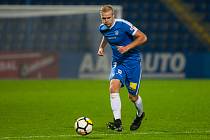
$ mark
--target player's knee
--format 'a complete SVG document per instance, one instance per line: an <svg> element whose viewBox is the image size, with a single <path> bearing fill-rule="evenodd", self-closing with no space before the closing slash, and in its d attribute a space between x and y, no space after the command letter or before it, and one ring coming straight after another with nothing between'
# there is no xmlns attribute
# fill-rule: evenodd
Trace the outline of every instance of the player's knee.
<svg viewBox="0 0 210 140"><path fill-rule="evenodd" d="M138 96L137 95L133 95L129 94L129 99L133 102L135 102L138 98Z"/></svg>
<svg viewBox="0 0 210 140"><path fill-rule="evenodd" d="M119 80L112 80L110 83L110 89L109 87L110 93L119 93L120 88L120 84Z"/></svg>
<svg viewBox="0 0 210 140"><path fill-rule="evenodd" d="M118 93L119 91L119 90L116 85L110 85L110 89L109 87L110 93Z"/></svg>

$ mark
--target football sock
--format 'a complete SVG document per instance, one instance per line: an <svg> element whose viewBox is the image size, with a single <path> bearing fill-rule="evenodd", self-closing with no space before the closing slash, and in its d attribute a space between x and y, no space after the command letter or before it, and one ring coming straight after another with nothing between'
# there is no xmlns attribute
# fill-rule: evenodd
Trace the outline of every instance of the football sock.
<svg viewBox="0 0 210 140"><path fill-rule="evenodd" d="M134 103L135 106L137 110L137 116L140 117L143 112L143 107L142 100L140 96L138 96L138 98Z"/></svg>
<svg viewBox="0 0 210 140"><path fill-rule="evenodd" d="M110 100L111 106L113 113L115 121L117 119L121 119L121 101L119 93L111 93L110 96Z"/></svg>

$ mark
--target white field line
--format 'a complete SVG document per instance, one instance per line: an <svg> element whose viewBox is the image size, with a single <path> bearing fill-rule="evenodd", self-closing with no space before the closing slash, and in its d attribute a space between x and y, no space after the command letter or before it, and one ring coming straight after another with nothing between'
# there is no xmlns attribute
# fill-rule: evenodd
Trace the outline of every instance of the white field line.
<svg viewBox="0 0 210 140"><path fill-rule="evenodd" d="M181 132L183 131L177 132L143 132L135 133L137 132L129 133L116 133L118 132L110 134L106 133L95 133L88 135L92 137L97 136L95 137L100 136L107 136L122 135L126 136L133 135L131 136L136 135L162 135L179 134L186 134L190 135L191 134L195 134L210 135L210 130L206 131L185 131ZM76 134L72 134L68 135L42 135L26 136L10 137L0 137L0 140L4 140L17 139L28 139L49 138L56 138L73 137L77 137L79 138L80 136Z"/></svg>

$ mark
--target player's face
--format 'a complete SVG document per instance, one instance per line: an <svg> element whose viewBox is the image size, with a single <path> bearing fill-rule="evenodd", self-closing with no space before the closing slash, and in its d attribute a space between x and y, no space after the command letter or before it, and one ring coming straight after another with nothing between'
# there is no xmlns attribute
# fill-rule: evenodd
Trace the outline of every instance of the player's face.
<svg viewBox="0 0 210 140"><path fill-rule="evenodd" d="M114 16L112 11L111 10L107 12L103 12L102 11L101 16L102 23L109 27L111 27L114 21Z"/></svg>

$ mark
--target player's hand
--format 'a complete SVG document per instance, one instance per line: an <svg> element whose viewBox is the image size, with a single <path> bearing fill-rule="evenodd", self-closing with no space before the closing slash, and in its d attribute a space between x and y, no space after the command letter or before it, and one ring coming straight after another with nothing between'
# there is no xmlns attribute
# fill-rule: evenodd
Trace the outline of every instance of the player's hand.
<svg viewBox="0 0 210 140"><path fill-rule="evenodd" d="M104 54L104 49L100 47L99 48L97 53L99 56L103 56Z"/></svg>
<svg viewBox="0 0 210 140"><path fill-rule="evenodd" d="M122 54L126 53L129 49L127 47L121 46L117 46L119 52Z"/></svg>

